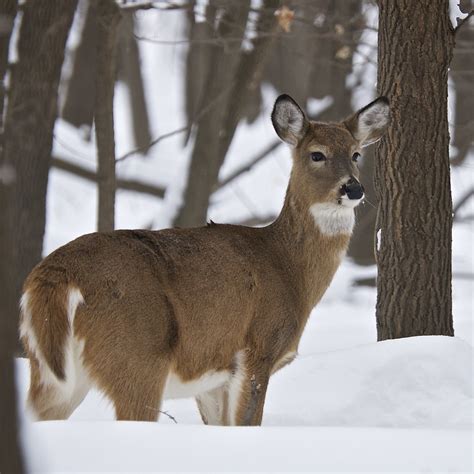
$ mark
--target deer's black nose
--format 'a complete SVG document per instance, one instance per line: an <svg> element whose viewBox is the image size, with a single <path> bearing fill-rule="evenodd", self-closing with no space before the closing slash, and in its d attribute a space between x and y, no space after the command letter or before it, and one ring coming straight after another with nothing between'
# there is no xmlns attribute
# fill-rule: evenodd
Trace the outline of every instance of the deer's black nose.
<svg viewBox="0 0 474 474"><path fill-rule="evenodd" d="M349 199L361 199L364 194L364 189L362 185L358 181L358 180L353 177L351 177L346 184L343 185L341 189L341 194L344 195L346 194Z"/></svg>

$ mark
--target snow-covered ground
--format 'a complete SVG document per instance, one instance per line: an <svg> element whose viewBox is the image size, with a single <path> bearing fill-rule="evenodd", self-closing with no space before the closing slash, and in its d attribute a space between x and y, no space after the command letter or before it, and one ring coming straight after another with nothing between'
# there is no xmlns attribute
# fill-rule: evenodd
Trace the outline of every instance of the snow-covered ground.
<svg viewBox="0 0 474 474"><path fill-rule="evenodd" d="M319 306L313 312L302 339L298 359L271 378L263 423L261 428L224 428L203 426L193 400L166 400L162 409L174 417L178 424L163 414L159 423L114 422L111 404L99 393L92 391L68 421L33 423L24 419L24 437L27 442L27 456L32 472L102 472L199 471L203 472L264 471L460 472L472 472L473 372L472 331L474 272L472 241L474 229L471 221L454 224L453 246L455 338L422 337L376 343L375 288L354 286L355 279L375 276L376 268L361 268L345 260ZM119 191L117 198L117 224L118 228L167 227L181 200L190 148L183 148L181 135L162 141L144 157L134 157L118 165L118 175L168 187L165 200ZM288 151L283 145L251 171L213 196L209 217L218 222L236 222L243 219L277 213L281 206L291 164ZM94 184L53 169L49 182L45 254L79 235L96 230L96 190ZM153 131L156 136L184 125L182 72L184 47L142 44L142 50ZM277 92L266 85L263 96L266 113L252 125L241 124L220 177L229 175L276 138L268 115ZM55 153L88 167L95 168L94 145L83 141L78 132L59 120L56 129ZM177 13L138 15L152 37L155 31L163 37L179 38L183 22ZM118 86L116 104L117 156L133 148L130 138L125 88ZM465 166L454 170L452 181L454 202L473 184L472 159ZM28 384L27 361L17 361L20 398L23 404ZM461 217L473 214L473 204L463 210ZM372 98L375 88L365 91L365 102Z"/></svg>

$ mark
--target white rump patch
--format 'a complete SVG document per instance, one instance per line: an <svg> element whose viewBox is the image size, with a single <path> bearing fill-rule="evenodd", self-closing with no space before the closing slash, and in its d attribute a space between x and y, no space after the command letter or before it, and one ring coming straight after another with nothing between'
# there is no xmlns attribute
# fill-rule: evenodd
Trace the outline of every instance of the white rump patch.
<svg viewBox="0 0 474 474"><path fill-rule="evenodd" d="M206 373L197 379L187 382L183 382L177 374L170 372L167 379L164 391L164 398L168 399L187 398L196 396L210 391L224 385L229 381L230 373L227 371L211 371Z"/></svg>
<svg viewBox="0 0 474 474"><path fill-rule="evenodd" d="M354 226L355 220L353 208L361 201L359 200L351 200L344 196L343 197L341 204L331 203L315 203L310 207L310 211L314 219L315 224L322 234L329 236L334 236L340 234L351 234Z"/></svg>
<svg viewBox="0 0 474 474"><path fill-rule="evenodd" d="M59 380L49 366L39 346L37 338L32 325L32 316L29 304L29 292L27 291L23 294L20 303L20 307L22 313L20 327L20 336L26 340L29 349L34 355L38 361L39 365L40 380L44 386L56 386L55 397L59 400L69 400L77 396L81 397L83 393L87 392L90 385L89 380L82 363L82 354L84 342L74 337L73 326L74 317L78 304L85 302L81 293L78 288L71 288L68 293L67 314L70 325L70 330L65 342L64 353L65 358L64 363L65 380ZM31 407L30 411L34 419L34 411Z"/></svg>
<svg viewBox="0 0 474 474"><path fill-rule="evenodd" d="M84 299L81 292L78 288L70 288L68 296L68 311L67 309L68 318L72 332L73 332L73 326L76 310L79 304L84 303Z"/></svg>

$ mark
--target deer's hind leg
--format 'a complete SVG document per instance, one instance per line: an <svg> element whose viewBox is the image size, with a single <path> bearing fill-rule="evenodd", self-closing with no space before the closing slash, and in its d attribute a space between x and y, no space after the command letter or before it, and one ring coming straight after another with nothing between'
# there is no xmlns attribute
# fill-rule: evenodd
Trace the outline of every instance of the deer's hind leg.
<svg viewBox="0 0 474 474"><path fill-rule="evenodd" d="M157 421L159 417L163 395L169 371L169 362L162 360L151 365L148 360L144 362L147 366L133 371L129 369L124 371L120 376L114 377L112 381L104 380L99 380L99 384L104 390L111 400L114 406L117 420L142 421Z"/></svg>

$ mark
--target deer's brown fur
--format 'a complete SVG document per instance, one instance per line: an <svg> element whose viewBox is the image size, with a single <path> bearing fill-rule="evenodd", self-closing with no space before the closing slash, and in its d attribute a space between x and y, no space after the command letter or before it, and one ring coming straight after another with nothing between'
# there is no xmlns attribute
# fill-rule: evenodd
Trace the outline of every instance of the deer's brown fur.
<svg viewBox="0 0 474 474"><path fill-rule="evenodd" d="M348 176L357 177L357 168L350 158L364 143L348 125L313 123L305 120L295 139L294 164L283 209L275 223L263 228L213 224L196 229L128 230L85 235L56 250L36 267L25 282L21 328L22 337L31 362L30 406L40 419L66 418L82 400L91 384L106 392L113 402L118 419L156 420L166 383L171 374L182 384L190 383L208 374L225 377L226 382L196 395L203 421L217 424L260 424L269 377L273 372L293 358L309 314L324 294L348 246L351 232L327 234L316 225L311 210L313 204L330 202L337 206L341 186ZM311 152L323 150L327 157L324 167L307 158Z"/></svg>

